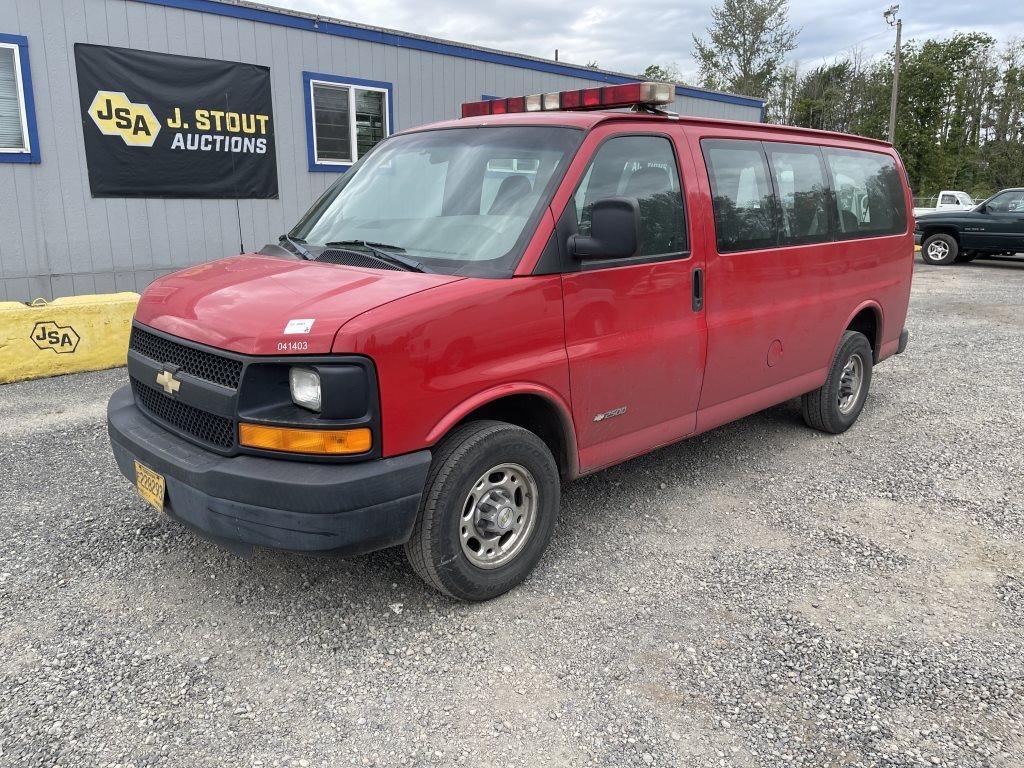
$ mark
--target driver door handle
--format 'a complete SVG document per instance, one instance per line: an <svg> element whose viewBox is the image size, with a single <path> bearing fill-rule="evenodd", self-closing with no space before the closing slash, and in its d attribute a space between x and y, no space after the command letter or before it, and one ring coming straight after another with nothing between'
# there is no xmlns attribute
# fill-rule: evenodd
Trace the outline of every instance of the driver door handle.
<svg viewBox="0 0 1024 768"><path fill-rule="evenodd" d="M704 303L704 274L702 268L695 268L692 273L692 311L699 312L703 309Z"/></svg>

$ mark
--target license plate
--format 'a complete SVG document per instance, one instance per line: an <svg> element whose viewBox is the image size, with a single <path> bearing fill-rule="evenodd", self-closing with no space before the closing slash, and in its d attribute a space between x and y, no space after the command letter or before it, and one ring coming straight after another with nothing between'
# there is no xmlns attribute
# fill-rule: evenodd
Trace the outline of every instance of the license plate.
<svg viewBox="0 0 1024 768"><path fill-rule="evenodd" d="M135 460L136 480L136 487L143 499L159 511L163 512L165 493L165 480L163 476Z"/></svg>

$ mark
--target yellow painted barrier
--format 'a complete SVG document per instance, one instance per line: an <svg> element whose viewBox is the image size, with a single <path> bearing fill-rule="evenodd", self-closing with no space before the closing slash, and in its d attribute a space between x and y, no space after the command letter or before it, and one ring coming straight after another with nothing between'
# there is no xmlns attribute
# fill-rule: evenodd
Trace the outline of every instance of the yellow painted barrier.
<svg viewBox="0 0 1024 768"><path fill-rule="evenodd" d="M77 372L105 369L125 364L132 317L139 299L138 293L127 293L59 298L51 302L39 300L29 305L16 302L0 302L0 384L23 380Z"/></svg>

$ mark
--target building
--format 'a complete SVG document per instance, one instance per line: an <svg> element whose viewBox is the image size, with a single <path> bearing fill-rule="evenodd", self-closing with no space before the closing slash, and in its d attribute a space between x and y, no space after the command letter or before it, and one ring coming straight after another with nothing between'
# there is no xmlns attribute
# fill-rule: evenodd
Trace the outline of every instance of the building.
<svg viewBox="0 0 1024 768"><path fill-rule="evenodd" d="M260 247L291 227L312 202L363 152L391 132L458 115L460 103L497 95L521 95L635 80L626 75L231 0L0 0L0 301L143 289L153 278L177 268ZM763 119L763 101L679 86L674 109L680 113L755 121ZM239 87L225 90L225 105L252 84L254 110L209 109L209 103L177 107L192 96L173 90L185 81L209 88L223 74ZM168 93L138 97L135 86L145 78L165 78ZM237 178L225 193L227 161Z"/></svg>

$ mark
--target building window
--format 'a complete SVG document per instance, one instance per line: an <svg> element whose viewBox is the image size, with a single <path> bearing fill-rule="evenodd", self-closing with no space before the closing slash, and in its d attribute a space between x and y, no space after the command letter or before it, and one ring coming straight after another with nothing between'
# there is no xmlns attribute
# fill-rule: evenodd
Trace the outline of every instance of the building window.
<svg viewBox="0 0 1024 768"><path fill-rule="evenodd" d="M29 67L27 38L19 36L0 34L0 162L38 163L39 159L33 100Z"/></svg>
<svg viewBox="0 0 1024 768"><path fill-rule="evenodd" d="M380 141L392 132L391 104L391 84L305 72L304 76L309 165L310 171L344 171Z"/></svg>

